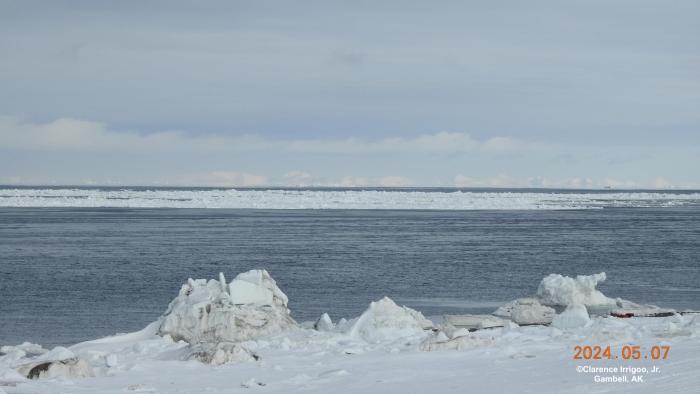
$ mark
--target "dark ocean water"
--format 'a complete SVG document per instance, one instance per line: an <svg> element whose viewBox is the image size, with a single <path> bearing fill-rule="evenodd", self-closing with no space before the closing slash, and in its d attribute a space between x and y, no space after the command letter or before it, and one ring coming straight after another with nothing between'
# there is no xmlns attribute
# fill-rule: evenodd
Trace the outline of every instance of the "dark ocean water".
<svg viewBox="0 0 700 394"><path fill-rule="evenodd" d="M680 308L700 308L700 207L668 208L612 208L588 210L484 211L289 210L70 208L0 208L0 344L15 344L26 340L47 346L70 344L115 333L137 330L159 317L187 278L215 278L222 270L230 280L236 273L255 268L266 268L290 298L290 309L298 320L311 320L328 311L334 319L359 315L371 301L387 295L430 316L446 312L490 312L501 302L534 293L541 278L550 273L570 275L606 272L609 280L599 287L608 296Z"/></svg>

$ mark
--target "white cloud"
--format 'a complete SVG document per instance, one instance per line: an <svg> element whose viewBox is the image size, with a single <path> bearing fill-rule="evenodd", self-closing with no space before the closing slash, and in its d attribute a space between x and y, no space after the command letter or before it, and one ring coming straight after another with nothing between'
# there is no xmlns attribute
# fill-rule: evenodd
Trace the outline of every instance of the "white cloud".
<svg viewBox="0 0 700 394"><path fill-rule="evenodd" d="M167 131L144 134L128 131L111 130L101 123L77 119L63 118L47 123L35 123L23 121L11 116L0 116L0 145L6 149L54 151L116 151L149 153L154 152L233 152L270 151L308 153L462 153L474 152L495 153L520 150L541 149L542 144L529 144L506 137L497 137L482 141L475 140L466 133L456 132L441 132L409 138L388 138L373 140L347 139L302 139L292 140L278 139L274 140L252 135L229 136L225 135L192 135L177 131Z"/></svg>
<svg viewBox="0 0 700 394"><path fill-rule="evenodd" d="M411 137L368 139L277 139L251 135L197 134L174 131L147 133L111 130L102 123L66 118L44 123L23 121L15 117L0 115L0 181L13 184L96 184L147 185L155 184L178 185L245 186L279 185L284 186L388 186L529 187L600 188L687 188L698 187L697 169L700 150L692 145L683 147L594 145L578 146L525 141L504 137L477 140L465 133L441 132Z"/></svg>
<svg viewBox="0 0 700 394"><path fill-rule="evenodd" d="M477 178L465 176L461 174L459 174L454 177L454 186L457 187L521 187L526 186L523 182L506 175L499 175L494 177L484 178Z"/></svg>
<svg viewBox="0 0 700 394"><path fill-rule="evenodd" d="M294 170L283 175L283 181L284 185L301 187L306 186L313 186L317 182L315 178L309 173L304 171Z"/></svg>
<svg viewBox="0 0 700 394"><path fill-rule="evenodd" d="M658 178L653 181L653 187L657 189L666 189L673 188L675 187L672 182L669 181L663 178Z"/></svg>
<svg viewBox="0 0 700 394"><path fill-rule="evenodd" d="M390 175L378 177L352 176L344 176L340 178L326 178L316 177L307 172L301 171L291 171L283 176L280 184L284 186L309 186L332 187L406 187L412 185L412 181L405 176Z"/></svg>
<svg viewBox="0 0 700 394"><path fill-rule="evenodd" d="M649 187L658 189L671 188L676 187L670 182L663 179L658 179L651 183L644 185L632 180L622 180L606 177L595 180L591 178L582 178L578 177L555 179L542 176L523 178L519 178L503 174L497 176L477 178L459 174L454 177L453 183L455 187L501 187L547 188L590 189L614 188L627 189Z"/></svg>
<svg viewBox="0 0 700 394"><path fill-rule="evenodd" d="M337 183L331 182L330 186L352 187L367 186L371 183L369 179L365 177L351 176L345 176L340 179Z"/></svg>
<svg viewBox="0 0 700 394"><path fill-rule="evenodd" d="M411 180L405 177L401 176L386 176L379 179L378 184L379 186L388 187L406 187L412 184Z"/></svg>
<svg viewBox="0 0 700 394"><path fill-rule="evenodd" d="M166 177L161 179L160 183L165 185L180 186L202 186L225 187L247 187L264 186L269 184L267 176L235 171L211 171L213 172L186 174L170 177Z"/></svg>

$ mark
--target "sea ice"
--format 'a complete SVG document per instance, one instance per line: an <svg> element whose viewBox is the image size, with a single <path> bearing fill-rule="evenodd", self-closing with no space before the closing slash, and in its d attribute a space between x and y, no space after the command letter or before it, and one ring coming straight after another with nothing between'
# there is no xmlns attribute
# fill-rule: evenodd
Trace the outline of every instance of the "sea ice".
<svg viewBox="0 0 700 394"><path fill-rule="evenodd" d="M330 331L334 329L334 325L330 317L327 313L323 313L321 317L314 323L313 328L319 331Z"/></svg>
<svg viewBox="0 0 700 394"><path fill-rule="evenodd" d="M371 303L367 310L359 317L347 323L348 327L345 332L352 336L359 337L370 343L389 342L412 337L421 337L425 335L427 330L433 329L433 323L424 317L420 312L404 306L399 306L393 302L390 298L385 297L380 300Z"/></svg>
<svg viewBox="0 0 700 394"><path fill-rule="evenodd" d="M277 286L266 270L253 270L238 275L228 286L221 274L219 281L189 280L181 289L179 294L171 303L162 317L158 331L159 335L170 335L175 341L183 340L191 344L202 343L239 342L255 338L259 336L273 334L297 326L287 307L287 297Z"/></svg>
<svg viewBox="0 0 700 394"><path fill-rule="evenodd" d="M521 298L510 302L505 305L498 308L492 315L509 318L518 325L550 324L556 312L553 308L543 305L535 298Z"/></svg>
<svg viewBox="0 0 700 394"><path fill-rule="evenodd" d="M40 355L49 351L40 345L28 342L21 343L23 344L12 346L8 346L8 345L0 347L0 354L7 354L18 350L24 352L26 355L31 356Z"/></svg>
<svg viewBox="0 0 700 394"><path fill-rule="evenodd" d="M582 327L590 322L590 318L587 310L585 306L581 304L570 304L562 313L555 316L552 322L552 326L561 329L570 329Z"/></svg>
<svg viewBox="0 0 700 394"><path fill-rule="evenodd" d="M209 343L200 343L192 346L190 354L185 358L190 359L195 359L204 363L214 365L220 365L228 363L252 361L258 360L259 356L255 354L241 344L229 342L220 342L215 344Z"/></svg>
<svg viewBox="0 0 700 394"><path fill-rule="evenodd" d="M463 350L476 348L486 346L493 344L493 340L490 338L486 338L470 335L467 333L463 335L451 337L441 331L428 336L420 343L419 348L420 350L429 352L451 350Z"/></svg>
<svg viewBox="0 0 700 394"><path fill-rule="evenodd" d="M123 188L118 189L32 188L6 188L0 188L0 207L136 207L205 208L303 209L428 209L453 210L494 209L498 210L529 209L591 209L605 207L658 207L694 205L700 201L700 193L664 192L622 192L609 193L587 192L567 193L547 192L501 192L433 191L411 190L397 191L363 190L241 190L229 189L193 190L143 190Z"/></svg>
<svg viewBox="0 0 700 394"><path fill-rule="evenodd" d="M602 273L591 275L579 275L574 278L564 276L557 274L551 274L542 279L537 290L537 296L541 303L547 305L557 305L564 306L572 304L581 304L589 306L614 304L615 300L607 297L602 293L596 289L596 285L606 280L606 275L603 271Z"/></svg>
<svg viewBox="0 0 700 394"><path fill-rule="evenodd" d="M657 306L646 304L642 305L626 300L618 298L615 302L616 308L610 311L610 315L617 317L631 317L635 316L639 317L668 316L672 315L676 313L675 309L666 308L661 308Z"/></svg>
<svg viewBox="0 0 700 394"><path fill-rule="evenodd" d="M465 328L469 330L475 330L498 327L503 327L505 323L505 320L491 315L482 315L464 314L462 315L445 315L443 318L443 324L452 326L456 328Z"/></svg>
<svg viewBox="0 0 700 394"><path fill-rule="evenodd" d="M21 375L31 379L46 378L80 378L94 376L94 372L88 363L78 357L71 351L63 347L57 347L52 350L30 359L15 368Z"/></svg>
<svg viewBox="0 0 700 394"><path fill-rule="evenodd" d="M286 308L288 303L288 298L277 286L275 282L266 270L252 270L247 272L241 273L229 284L229 292L232 299L235 304L274 305Z"/></svg>

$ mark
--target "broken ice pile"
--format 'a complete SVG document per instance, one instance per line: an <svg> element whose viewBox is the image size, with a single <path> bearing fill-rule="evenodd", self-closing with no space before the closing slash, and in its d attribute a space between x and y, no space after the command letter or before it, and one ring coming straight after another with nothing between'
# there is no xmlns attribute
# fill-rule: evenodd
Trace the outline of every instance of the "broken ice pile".
<svg viewBox="0 0 700 394"><path fill-rule="evenodd" d="M219 364L234 361L244 361L259 358L239 343L261 336L275 334L287 329L297 326L287 306L288 298L279 288L266 270L252 270L238 275L228 284L223 274L219 274L219 280L189 279L182 287L178 295L170 304L160 320L158 334L162 336L168 335L175 341L181 340L189 343L192 351L189 357L208 363Z"/></svg>

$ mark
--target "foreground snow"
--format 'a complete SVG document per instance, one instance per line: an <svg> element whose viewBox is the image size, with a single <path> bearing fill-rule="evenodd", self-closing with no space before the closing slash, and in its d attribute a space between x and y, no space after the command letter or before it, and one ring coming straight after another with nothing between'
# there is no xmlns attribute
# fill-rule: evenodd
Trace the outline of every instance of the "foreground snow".
<svg viewBox="0 0 700 394"><path fill-rule="evenodd" d="M0 359L0 393L118 393L133 392L156 393L225 393L257 390L264 392L406 393L411 392L625 392L694 392L700 385L700 316L692 314L657 317L618 318L607 316L589 316L579 291L590 295L595 286L572 287L569 280L558 280L560 291L549 285L547 295L524 299L508 304L529 319L550 318L552 325L519 326L506 317L482 316L453 316L438 322L430 321L417 311L397 305L388 298L372 303L360 317L335 323L326 314L316 322L298 324L287 317L287 298L264 270L240 274L235 280L188 281L162 318L138 332L114 336L47 351L33 344L2 348ZM646 355L652 346L672 346L667 360L573 360L574 345L612 345L613 354L619 354L622 345L639 345ZM576 371L588 365L596 367L608 366L659 367L660 372L643 374L644 383L594 383L595 374ZM69 360L35 380L26 379L27 368L48 360ZM219 346L220 362L191 356L202 353L202 346ZM561 313L550 316L548 300L572 300ZM630 311L645 311L649 308L626 302L624 306ZM253 317L268 319L265 324L249 325ZM88 367L67 368L82 362ZM239 322L229 326L219 322Z"/></svg>

